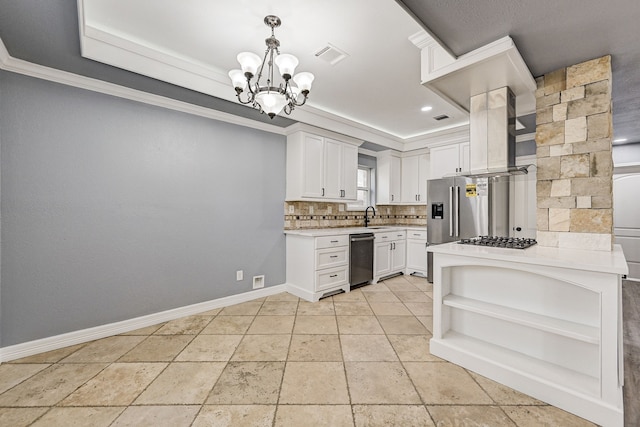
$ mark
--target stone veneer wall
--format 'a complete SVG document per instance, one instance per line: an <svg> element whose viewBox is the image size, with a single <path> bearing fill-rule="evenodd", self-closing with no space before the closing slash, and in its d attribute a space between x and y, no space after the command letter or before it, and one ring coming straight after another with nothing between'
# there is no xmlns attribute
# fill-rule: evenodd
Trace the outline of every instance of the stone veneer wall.
<svg viewBox="0 0 640 427"><path fill-rule="evenodd" d="M543 246L611 251L613 238L612 185L613 166L612 153L611 57L606 56L555 71L538 78L536 95L537 107L536 123L537 181L537 243Z"/></svg>
<svg viewBox="0 0 640 427"><path fill-rule="evenodd" d="M364 211L347 211L345 203L312 202L297 201L284 203L285 230L324 228L357 227L364 226ZM384 205L378 205L376 209L376 214L369 224L376 226L387 225L399 225L426 226L427 211L426 206ZM293 214L289 211L293 206Z"/></svg>

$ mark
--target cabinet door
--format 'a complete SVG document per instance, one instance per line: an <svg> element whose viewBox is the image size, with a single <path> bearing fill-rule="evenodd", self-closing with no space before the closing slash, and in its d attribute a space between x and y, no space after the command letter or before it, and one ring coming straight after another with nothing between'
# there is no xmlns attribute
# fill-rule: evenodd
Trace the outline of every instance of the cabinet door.
<svg viewBox="0 0 640 427"><path fill-rule="evenodd" d="M374 275L378 277L383 276L387 274L391 271L391 262L390 255L392 244L391 242L381 242L375 244L375 273Z"/></svg>
<svg viewBox="0 0 640 427"><path fill-rule="evenodd" d="M419 168L418 173L418 202L422 203L426 203L427 199L427 182L430 178L430 157L427 153L419 156L418 163Z"/></svg>
<svg viewBox="0 0 640 427"><path fill-rule="evenodd" d="M324 166L322 161L324 154L324 143L323 138L312 135L304 135L303 156L304 168L302 172L302 178L303 182L302 189L302 196L307 197L323 197L323 182Z"/></svg>
<svg viewBox="0 0 640 427"><path fill-rule="evenodd" d="M391 157L391 171L390 194L390 203L401 203L401 159L398 157Z"/></svg>
<svg viewBox="0 0 640 427"><path fill-rule="evenodd" d="M342 198L349 200L357 200L357 181L358 159L358 147L348 144L342 144L342 173L341 180Z"/></svg>
<svg viewBox="0 0 640 427"><path fill-rule="evenodd" d="M337 199L341 198L341 185L342 163L342 144L341 142L325 138L324 141L324 192L323 196L326 198Z"/></svg>
<svg viewBox="0 0 640 427"><path fill-rule="evenodd" d="M468 142L459 144L459 153L460 157L459 162L460 172L466 172L470 170L470 143Z"/></svg>
<svg viewBox="0 0 640 427"><path fill-rule="evenodd" d="M409 272L410 273L418 271L426 273L427 269L427 252L426 248L427 240L407 239L407 246L406 267Z"/></svg>
<svg viewBox="0 0 640 427"><path fill-rule="evenodd" d="M404 270L405 266L406 254L406 240L398 240L393 242L393 248L391 251L391 271L394 272Z"/></svg>
<svg viewBox="0 0 640 427"><path fill-rule="evenodd" d="M401 166L401 188L402 186L401 194L403 203L413 203L418 202L419 188L419 170L420 156L402 157Z"/></svg>
<svg viewBox="0 0 640 427"><path fill-rule="evenodd" d="M430 173L431 179L438 179L448 175L454 174L458 171L460 156L458 143L446 146L432 148L430 158Z"/></svg>

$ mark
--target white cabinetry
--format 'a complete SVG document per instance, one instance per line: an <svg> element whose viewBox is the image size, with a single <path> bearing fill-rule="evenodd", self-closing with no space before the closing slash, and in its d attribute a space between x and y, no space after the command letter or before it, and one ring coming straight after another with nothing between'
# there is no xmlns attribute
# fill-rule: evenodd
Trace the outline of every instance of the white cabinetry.
<svg viewBox="0 0 640 427"><path fill-rule="evenodd" d="M407 232L407 250L405 274L409 275L411 274L418 273L426 277L427 275L427 230L413 230L409 229Z"/></svg>
<svg viewBox="0 0 640 427"><path fill-rule="evenodd" d="M287 144L286 200L355 200L357 196L356 192L357 178L358 146L361 142L344 137L340 139L299 130L288 135Z"/></svg>
<svg viewBox="0 0 640 427"><path fill-rule="evenodd" d="M378 153L377 160L377 165L376 169L377 177L376 203L381 205L392 204L397 204L401 203L401 159L399 153L391 151L386 151Z"/></svg>
<svg viewBox="0 0 640 427"><path fill-rule="evenodd" d="M425 204L427 200L427 180L431 178L429 172L430 166L430 158L428 154L416 154L402 157L401 166L401 199L403 204Z"/></svg>
<svg viewBox="0 0 640 427"><path fill-rule="evenodd" d="M404 271L406 259L406 230L399 230L397 231L388 231L375 233L374 258L374 276L373 283L377 283L381 278Z"/></svg>
<svg viewBox="0 0 640 427"><path fill-rule="evenodd" d="M349 256L349 235L343 235L314 237L288 234L286 238L286 273L288 289L297 296L309 301L317 301L325 294L341 289L346 292L350 291L348 262Z"/></svg>
<svg viewBox="0 0 640 427"><path fill-rule="evenodd" d="M448 175L452 175L469 170L469 152L470 146L468 142L455 144L431 148L430 153L430 171L429 173L430 179L438 179Z"/></svg>

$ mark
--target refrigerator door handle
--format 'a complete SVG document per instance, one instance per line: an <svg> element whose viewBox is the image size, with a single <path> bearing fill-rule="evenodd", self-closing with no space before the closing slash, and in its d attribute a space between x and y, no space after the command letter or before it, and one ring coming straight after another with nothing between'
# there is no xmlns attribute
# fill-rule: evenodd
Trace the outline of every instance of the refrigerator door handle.
<svg viewBox="0 0 640 427"><path fill-rule="evenodd" d="M455 223L455 236L459 238L459 214L460 214L458 205L460 200L460 188L459 186L455 186L455 191L456 193L454 199L455 197L456 202Z"/></svg>
<svg viewBox="0 0 640 427"><path fill-rule="evenodd" d="M453 190L453 186L450 186L449 189L449 236L453 238Z"/></svg>

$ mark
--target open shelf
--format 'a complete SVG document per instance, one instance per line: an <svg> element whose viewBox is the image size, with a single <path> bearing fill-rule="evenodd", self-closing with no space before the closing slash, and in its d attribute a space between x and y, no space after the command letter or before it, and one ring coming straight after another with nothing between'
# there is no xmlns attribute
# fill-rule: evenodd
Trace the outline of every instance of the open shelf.
<svg viewBox="0 0 640 427"><path fill-rule="evenodd" d="M592 344L600 344L600 329L591 326L560 319L502 306L456 295L450 294L443 298L443 305L472 312L526 326Z"/></svg>
<svg viewBox="0 0 640 427"><path fill-rule="evenodd" d="M454 351L459 354L466 354L474 358L481 360L485 363L524 376L537 382L541 382L559 388L569 388L575 392L599 398L600 390L600 382L598 378L594 377L511 350L449 330L441 339L432 339L431 345L432 353L439 357L448 356L442 352Z"/></svg>

